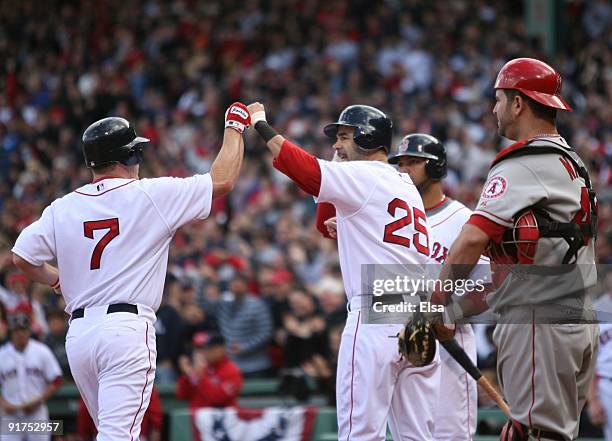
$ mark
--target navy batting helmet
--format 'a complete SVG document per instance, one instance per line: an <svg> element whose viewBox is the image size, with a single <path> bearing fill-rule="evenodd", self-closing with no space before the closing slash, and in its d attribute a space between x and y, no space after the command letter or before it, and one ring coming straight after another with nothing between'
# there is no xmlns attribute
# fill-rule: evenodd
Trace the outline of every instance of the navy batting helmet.
<svg viewBox="0 0 612 441"><path fill-rule="evenodd" d="M121 163L125 165L136 165L142 161L142 151L143 145L151 141L146 138L137 136L134 128L126 119L118 117L109 117L100 120L94 123L87 128L83 134L82 140L83 144L83 153L87 167L94 168L105 166L115 163Z"/></svg>
<svg viewBox="0 0 612 441"><path fill-rule="evenodd" d="M372 150L380 148L384 148L388 153L390 151L392 139L392 121L385 113L373 107L364 105L353 105L345 108L340 115L337 122L329 124L324 127L324 134L335 140L337 134L338 126L349 126L355 128L353 138L356 144L360 147L367 150Z"/></svg>
<svg viewBox="0 0 612 441"><path fill-rule="evenodd" d="M444 178L447 173L446 151L444 145L436 138L430 135L417 133L418 134L410 134L404 137L398 147L388 157L389 163L397 164L400 157L417 157L429 159L426 165L426 173L432 179L438 180Z"/></svg>

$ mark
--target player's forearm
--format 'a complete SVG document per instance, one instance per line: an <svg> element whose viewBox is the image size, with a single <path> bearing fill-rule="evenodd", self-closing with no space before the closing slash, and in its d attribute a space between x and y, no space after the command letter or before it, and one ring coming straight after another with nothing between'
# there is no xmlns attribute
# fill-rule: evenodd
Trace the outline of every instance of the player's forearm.
<svg viewBox="0 0 612 441"><path fill-rule="evenodd" d="M58 269L47 263L40 266L33 265L16 254L13 254L13 263L32 281L53 286L58 282L59 276Z"/></svg>
<svg viewBox="0 0 612 441"><path fill-rule="evenodd" d="M443 280L448 279L456 280L468 278L470 274L484 252L489 241L489 237L479 228L472 225L465 224L459 236L453 244L448 254L439 277Z"/></svg>
<svg viewBox="0 0 612 441"><path fill-rule="evenodd" d="M57 391L62 383L61 378L57 379L47 385L47 386L40 396L38 398L31 400L30 405L42 405L52 397Z"/></svg>
<svg viewBox="0 0 612 441"><path fill-rule="evenodd" d="M62 383L62 380L59 376L57 379L47 385L47 386L41 397L41 403L43 403L49 400L59 389Z"/></svg>
<svg viewBox="0 0 612 441"><path fill-rule="evenodd" d="M293 180L302 190L314 196L318 196L320 190L321 180L321 172L319 164L316 158L279 134L273 129L267 121L264 106L259 103L253 103L247 107L251 113L252 122L256 130L274 157L273 166Z"/></svg>
<svg viewBox="0 0 612 441"><path fill-rule="evenodd" d="M266 145L273 156L275 159L279 155L283 144L285 140L285 139L282 135L278 134L271 138L268 142L267 140ZM265 122L261 122L258 124L268 124Z"/></svg>
<svg viewBox="0 0 612 441"><path fill-rule="evenodd" d="M13 407L17 407L6 400L0 396L0 408L5 410L9 409Z"/></svg>
<svg viewBox="0 0 612 441"><path fill-rule="evenodd" d="M484 251L489 241L489 237L479 228L472 225L465 224L459 236L453 244L447 256L438 278L442 281L441 286L453 286L445 281L449 280L454 281L461 279L468 279L475 265L476 265ZM432 302L440 304L447 304L453 292L450 289L446 291L436 291L432 296Z"/></svg>
<svg viewBox="0 0 612 441"><path fill-rule="evenodd" d="M224 132L224 139L222 147L211 167L210 173L213 183L213 197L223 196L232 190L238 178L244 152L244 145L242 135L235 130L227 127Z"/></svg>

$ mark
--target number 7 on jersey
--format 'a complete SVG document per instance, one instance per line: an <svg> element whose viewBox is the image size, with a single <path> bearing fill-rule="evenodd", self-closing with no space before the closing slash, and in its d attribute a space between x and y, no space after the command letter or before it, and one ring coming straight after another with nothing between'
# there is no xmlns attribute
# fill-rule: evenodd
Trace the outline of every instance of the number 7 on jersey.
<svg viewBox="0 0 612 441"><path fill-rule="evenodd" d="M111 219L92 221L85 221L83 225L84 227L84 236L90 239L94 239L94 234L92 233L96 230L107 229L109 230L100 240L96 245L93 251L90 264L90 269L95 270L100 268L101 257L105 247L116 237L120 234L119 229L119 223L118 218L111 218Z"/></svg>

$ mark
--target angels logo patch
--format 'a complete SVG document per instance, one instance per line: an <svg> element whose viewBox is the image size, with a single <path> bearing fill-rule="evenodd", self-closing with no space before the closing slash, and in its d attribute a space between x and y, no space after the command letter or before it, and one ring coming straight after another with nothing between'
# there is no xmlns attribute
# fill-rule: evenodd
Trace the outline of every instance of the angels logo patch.
<svg viewBox="0 0 612 441"><path fill-rule="evenodd" d="M503 195L507 188L507 181L501 176L495 176L486 183L482 193L481 197L485 199L494 199L499 197Z"/></svg>

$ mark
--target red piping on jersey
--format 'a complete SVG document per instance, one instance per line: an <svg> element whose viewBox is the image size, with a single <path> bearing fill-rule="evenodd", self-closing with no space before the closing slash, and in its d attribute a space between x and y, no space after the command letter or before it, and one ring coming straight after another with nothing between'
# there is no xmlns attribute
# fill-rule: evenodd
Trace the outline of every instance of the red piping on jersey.
<svg viewBox="0 0 612 441"><path fill-rule="evenodd" d="M273 166L293 180L303 191L314 196L318 196L320 191L321 183L321 171L319 163L315 157L302 149L288 140L284 140L278 155L273 161Z"/></svg>
<svg viewBox="0 0 612 441"><path fill-rule="evenodd" d="M354 379L354 375L355 365L354 367L355 359L355 350L357 333L359 328L360 316L360 312L359 310L357 320L357 324L354 336L352 352L351 378L350 401L349 426L349 431L347 437L347 441L349 441L352 428L352 416L354 399L353 396Z"/></svg>
<svg viewBox="0 0 612 441"><path fill-rule="evenodd" d="M464 209L464 207L460 207L451 214L443 220L437 224L431 225L431 228L435 227L447 221L448 220L458 212L463 209Z"/></svg>
<svg viewBox="0 0 612 441"><path fill-rule="evenodd" d="M75 190L75 193L86 196L95 197L100 196L113 190L120 188L133 182L137 180L134 179L133 180L118 186L110 189L98 194L89 194L80 192L77 190Z"/></svg>
<svg viewBox="0 0 612 441"><path fill-rule="evenodd" d="M505 148L498 153L494 159L492 166L494 165L505 156L510 153L524 146L530 142L530 140L521 140Z"/></svg>
<svg viewBox="0 0 612 441"><path fill-rule="evenodd" d="M484 216L474 213L470 217L466 223L474 226L478 228L484 232L493 242L500 243L504 234L506 227L495 222Z"/></svg>
<svg viewBox="0 0 612 441"><path fill-rule="evenodd" d="M133 441L132 429L133 429L137 416L140 412L143 406L144 399L144 395L146 388L148 384L148 377L152 367L150 349L148 343L148 322L146 322L145 343L148 351L149 367L145 375L145 383L141 395L141 402L139 407L134 417L134 419L130 428L130 436L131 434L130 440Z"/></svg>
<svg viewBox="0 0 612 441"><path fill-rule="evenodd" d="M535 358L535 334L536 330L534 312L532 312L532 364L531 387L531 395L532 400L528 415L529 427L533 427L532 418L532 410L534 406L535 400L535 369L536 365Z"/></svg>
<svg viewBox="0 0 612 441"><path fill-rule="evenodd" d="M426 207L425 210L426 212L429 211L433 210L437 208L443 204L448 200L448 196L444 195L444 197L442 200L430 207Z"/></svg>
<svg viewBox="0 0 612 441"><path fill-rule="evenodd" d="M117 176L105 175L100 177L99 177L92 181L91 184L96 183L102 180L109 179L115 179L119 178L120 179L124 179L124 178Z"/></svg>

